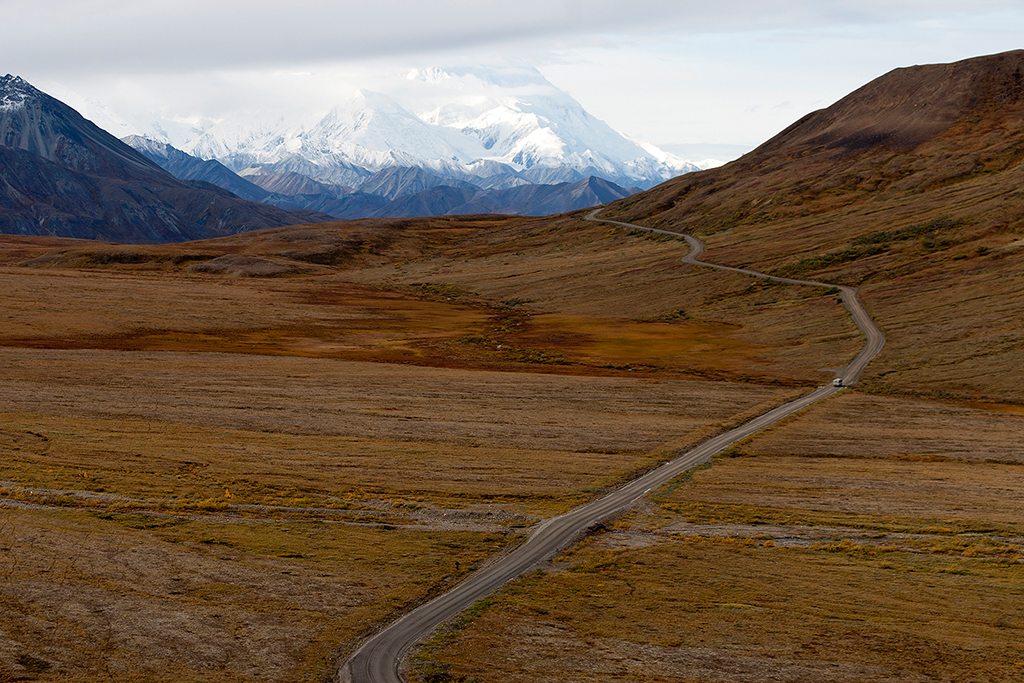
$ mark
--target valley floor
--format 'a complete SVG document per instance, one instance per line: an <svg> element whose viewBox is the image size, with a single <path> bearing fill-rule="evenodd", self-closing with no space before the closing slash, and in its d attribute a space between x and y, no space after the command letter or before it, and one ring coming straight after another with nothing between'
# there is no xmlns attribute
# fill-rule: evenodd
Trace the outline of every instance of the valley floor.
<svg viewBox="0 0 1024 683"><path fill-rule="evenodd" d="M1016 406L973 406L959 402L910 401L843 393L754 438L647 501L540 572L522 578L460 620L418 652L409 680L561 681L582 678L597 681L1017 681L1022 676L1024 643L1024 445L1024 413Z"/></svg>
<svg viewBox="0 0 1024 683"><path fill-rule="evenodd" d="M459 580L496 552L519 541L522 526L570 507L735 421L737 414L763 411L793 390L680 380L606 378L453 370L296 357L75 350L0 349L0 550L5 558L0 591L0 676L11 679L94 680L296 681L322 678L367 630Z"/></svg>
<svg viewBox="0 0 1024 683"><path fill-rule="evenodd" d="M567 509L707 438L828 380L860 348L861 337L829 289L779 286L679 264L683 243L624 233L571 216L552 219L466 218L288 228L190 244L134 247L19 237L0 238L0 585L0 680L324 681L363 636L517 544L530 524ZM422 650L409 673L420 680L673 680L1013 680L1022 670L1021 570L1021 406L982 394L930 341L973 324L942 318L916 349L894 342L879 360L919 379L911 391L950 400L900 396L881 379L803 412L651 498L537 574L514 584ZM906 314L874 284L880 319ZM917 302L940 285L922 279L900 301ZM1011 283L991 311L1009 311L1017 294ZM954 347L984 366L975 341ZM944 296L965 298L975 290L945 287ZM980 270L990 255L956 262ZM904 364L914 352L928 362Z"/></svg>

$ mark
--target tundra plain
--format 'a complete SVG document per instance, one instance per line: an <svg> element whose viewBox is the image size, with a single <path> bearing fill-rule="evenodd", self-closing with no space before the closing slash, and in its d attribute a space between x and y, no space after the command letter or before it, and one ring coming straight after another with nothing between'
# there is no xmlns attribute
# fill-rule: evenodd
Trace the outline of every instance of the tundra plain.
<svg viewBox="0 0 1024 683"><path fill-rule="evenodd" d="M140 247L4 238L4 329L2 334L4 554L15 560L5 575L4 676L42 680L322 680L371 628L443 589L519 539L532 522L580 503L683 449L826 380L860 348L858 335L832 292L821 288L776 286L678 264L686 244L568 218L556 219L434 219L292 228L182 245ZM779 501L763 500L765 470L735 469L736 457L697 474L735 477L732 493L716 503L679 497L692 486L683 483L575 550L544 576L572 579L560 599L570 609L579 564L598 552L641 586L690 565L634 558L674 547L697 548L708 573L766 559L757 553L865 558L855 550L819 550L814 544L843 545L826 530L860 528L848 519L814 519L799 527L809 546L769 548L733 527L763 524ZM822 448L864 448L865 439L888 443L897 427L878 405L900 410L906 398L868 395L876 418L859 432L835 438L837 419L855 431L862 422L841 410L799 432L817 447L753 460L782 482L834 462L859 462L895 486L911 475L886 469L886 457L823 461ZM990 418L982 442L912 450L918 470L968 449L1002 448L989 459L1019 459L1017 404L964 395L959 406ZM485 677L461 640L413 670L428 681ZM936 543L963 543L958 533L978 530L940 524L941 511L911 510L890 533L941 527ZM703 680L700 667L660 669L652 663L665 658L653 636L629 646L640 667L682 680ZM787 575L806 586L837 576L797 557ZM670 610L620 619L639 634L677 620ZM839 485L806 490L804 503L786 503L786 513L834 499ZM760 647L796 648L791 631L770 629ZM508 648L527 653L516 619L492 612L509 629ZM707 505L732 506L712 533L700 526ZM549 672L595 671L575 660L553 657ZM571 647L592 663L602 660L589 635ZM900 440L933 433L932 421L900 427ZM1004 599L1007 584L992 579L981 592L987 600ZM627 550L616 546L618 537L656 539ZM1012 613L996 629L999 636L1019 633ZM780 670L803 676L813 669L798 662ZM1019 570L1000 554L1004 579ZM1014 542L988 535L979 548ZM892 643L881 647L887 659L902 657ZM634 603L627 592L616 592L623 610ZM756 656L736 671L759 671ZM535 675L512 667L510 681ZM980 474L1003 463L962 468ZM939 404L917 398L924 414ZM912 565L921 554L898 551ZM987 556L957 562L994 562Z"/></svg>
<svg viewBox="0 0 1024 683"><path fill-rule="evenodd" d="M532 576L525 576L454 623L420 650L412 665L410 680L560 681L566 670L594 681L1016 681L1024 668L1024 527L1021 523L1024 486L1024 412L1019 407L842 393L753 438L662 491Z"/></svg>
<svg viewBox="0 0 1024 683"><path fill-rule="evenodd" d="M678 178L606 208L603 217L695 235L706 243L709 262L779 275L855 286L888 341L855 387L795 415L666 488L534 576L525 577L470 612L421 649L408 671L413 680L555 681L571 679L659 681L1016 681L1024 671L1024 637L1020 467L1024 429L1020 368L1024 359L1024 216L1020 199L1023 51L947 64L896 69L823 110L809 114L746 156L719 169ZM727 311L694 308L700 317Z"/></svg>
<svg viewBox="0 0 1024 683"><path fill-rule="evenodd" d="M388 243L365 248L359 226L322 226L314 249L341 251L332 266L280 256L313 229L260 233L197 244L141 247L43 243L9 237L1 276L8 290L3 337L3 548L11 563L5 577L4 675L42 680L323 680L362 634L454 582L517 539L532 522L567 509L699 441L823 381L855 353L859 340L832 293L818 289L766 285L678 264L686 245L565 218L551 226L538 221L498 219L397 224ZM680 498L684 483L559 561L569 569L599 552L643 585L633 553L660 553L664 543L701 548L702 563L731 568L738 553L789 552L764 548L763 520L772 502L753 496L742 476L761 482L765 472L730 473L726 459L708 471L737 477L732 494L714 502ZM893 426L879 406L902 407L905 399L872 396L875 420L858 433L833 437L837 418L853 430L863 423L839 409L800 432L816 459L773 456L771 470L780 482L821 464L823 445L887 442ZM1015 407L976 402L968 411L988 416L986 439L955 451L1002 445L993 458L1020 458ZM462 643L418 669L429 680L484 676ZM855 524L830 518L800 528L815 543L842 543L816 529ZM730 512L708 533L698 511L728 501ZM204 272L194 266L232 255L241 272ZM822 582L812 563L793 561L795 581ZM920 469L954 447L944 443L918 453ZM643 642L632 645L641 663L666 657ZM934 423L904 426L904 439L933 433ZM597 671L554 658L548 671ZM830 500L836 488L808 489L808 500ZM653 539L628 550L615 545L619 537ZM793 551L845 558L841 552L800 547ZM671 610L640 622L677 623ZM756 542L732 528L745 523L758 530ZM580 569L555 570L551 576L578 578ZM512 636L508 648L529 652L521 638ZM516 634L517 620L493 613ZM604 656L575 644L594 663ZM910 475L877 473L898 483ZM1017 627L1010 614L999 634ZM915 399L926 415L933 402ZM878 468L886 459L858 459ZM255 277L273 265L275 277Z"/></svg>
<svg viewBox="0 0 1024 683"><path fill-rule="evenodd" d="M1 277L10 295L4 303L0 496L3 500L2 675L10 680L324 680L364 633L464 577L488 557L517 542L531 523L584 501L685 448L793 396L824 367L841 361L815 308L844 322L832 295L800 292L780 305L827 336L778 346L809 359L792 374L777 363L762 331L690 318L678 300L646 301L641 315L629 315L636 302L591 301L602 279L627 280L621 296L635 298L637 281L651 281L650 269L679 276L681 245L622 235L573 219L546 233L535 221L464 221L410 260L359 251L330 266L277 256L281 243L311 230L282 231L268 250L263 232L204 244L138 248L6 237ZM234 250L245 273L193 269ZM401 255L404 241L422 241L422 225L404 224L387 248ZM507 267L534 274L532 288L508 284ZM735 284L753 319L761 293ZM338 225L318 237L354 239L361 228ZM532 263L519 240L531 230L540 263ZM588 280L572 297L564 285L573 280ZM470 260L447 250L484 252ZM267 263L287 266L266 278Z"/></svg>

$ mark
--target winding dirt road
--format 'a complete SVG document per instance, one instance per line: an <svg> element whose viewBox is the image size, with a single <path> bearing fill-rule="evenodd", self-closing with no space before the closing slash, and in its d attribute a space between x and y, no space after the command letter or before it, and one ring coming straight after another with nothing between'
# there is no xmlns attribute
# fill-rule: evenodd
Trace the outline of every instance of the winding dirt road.
<svg viewBox="0 0 1024 683"><path fill-rule="evenodd" d="M702 463L734 443L842 389L828 384L805 396L778 407L732 430L717 436L600 498L538 525L524 544L482 568L470 578L450 591L420 606L389 625L365 642L340 668L340 679L352 683L401 683L400 666L406 651L443 622L570 545L604 520L628 508L640 497ZM866 365L883 347L885 339L860 302L855 288L838 285L843 303L866 338L865 346L850 364L838 374L846 385L854 384ZM705 246L693 236L597 218L598 207L585 218L622 227L685 238L692 250L681 261L693 265L732 271L786 283L825 287L834 287L828 283L776 277L749 270L705 263L699 260Z"/></svg>
<svg viewBox="0 0 1024 683"><path fill-rule="evenodd" d="M702 242L690 235L610 220L596 218L599 208L587 215L586 220L611 224L626 228L684 238L690 246L690 252L679 260L684 263L721 270L730 271L779 282L830 288L834 287L840 290L841 300L850 313L855 323L865 336L865 345L852 362L838 375L843 381L844 385L851 385L855 383L866 366L881 350L886 340L880 329L876 326L857 296L857 289L852 287L821 282L773 276L750 270L707 263L699 260L705 249Z"/></svg>

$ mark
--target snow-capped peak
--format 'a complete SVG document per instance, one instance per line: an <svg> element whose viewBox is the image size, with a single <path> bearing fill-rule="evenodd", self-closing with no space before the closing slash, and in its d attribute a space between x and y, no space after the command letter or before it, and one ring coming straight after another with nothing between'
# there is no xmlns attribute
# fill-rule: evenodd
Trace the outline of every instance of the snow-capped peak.
<svg viewBox="0 0 1024 683"><path fill-rule="evenodd" d="M351 99L332 108L325 115L239 112L216 121L152 120L146 125L135 124L133 131L165 142L203 159L217 159L234 169L277 166L278 171L298 171L321 181L340 182L339 169L375 172L390 166L418 167L463 178L473 176L481 162L493 163L513 174L532 169L563 169L582 176L597 175L624 186L649 186L697 167L655 147L628 138L590 114L575 99L549 82L537 69L527 66L468 67L459 66L411 69L373 90L358 90Z"/></svg>
<svg viewBox="0 0 1024 683"><path fill-rule="evenodd" d="M303 137L303 149L316 156L339 155L374 170L387 165L388 160L403 157L421 162L437 160L465 162L470 160L438 134L437 130L409 112L388 95L361 89L350 101L333 109Z"/></svg>
<svg viewBox="0 0 1024 683"><path fill-rule="evenodd" d="M713 158L709 158L697 161L689 162L701 170L706 170L722 166L727 162Z"/></svg>
<svg viewBox="0 0 1024 683"><path fill-rule="evenodd" d="M8 74L0 79L0 109L9 110L19 109L25 106L25 102L39 95L39 91L19 76Z"/></svg>
<svg viewBox="0 0 1024 683"><path fill-rule="evenodd" d="M420 81L430 84L439 84L451 79L451 75L442 69L434 67L423 69L412 69L406 74L406 79L412 81Z"/></svg>

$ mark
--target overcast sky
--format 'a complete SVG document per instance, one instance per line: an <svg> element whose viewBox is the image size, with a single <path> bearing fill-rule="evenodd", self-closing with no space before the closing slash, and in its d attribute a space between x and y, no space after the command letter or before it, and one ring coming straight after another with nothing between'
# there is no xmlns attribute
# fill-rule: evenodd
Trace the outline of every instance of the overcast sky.
<svg viewBox="0 0 1024 683"><path fill-rule="evenodd" d="M58 84L115 108L155 109L172 116L220 116L237 107L331 106L385 73L400 73L414 67L520 63L531 64L597 116L628 135L659 145L710 143L753 147L810 111L823 107L895 67L950 61L1024 47L1024 3L1017 0L703 0L287 0L0 0L0 73L16 73L39 85Z"/></svg>

